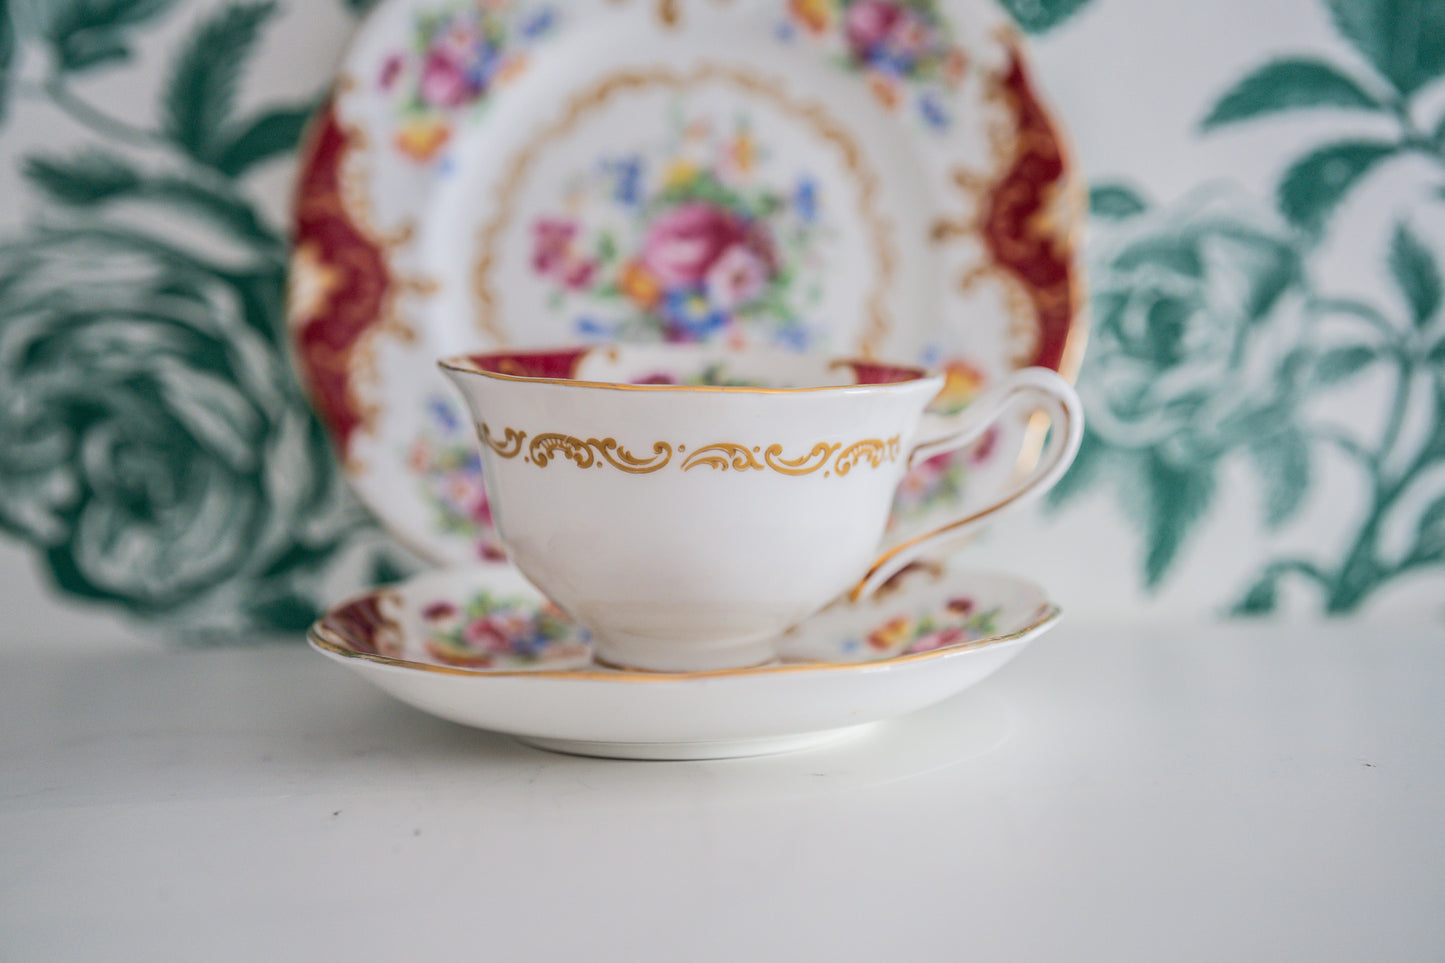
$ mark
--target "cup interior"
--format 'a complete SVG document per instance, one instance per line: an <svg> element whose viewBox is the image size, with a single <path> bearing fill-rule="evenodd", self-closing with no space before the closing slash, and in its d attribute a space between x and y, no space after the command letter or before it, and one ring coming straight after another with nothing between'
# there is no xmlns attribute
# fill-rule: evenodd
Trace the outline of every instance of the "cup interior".
<svg viewBox="0 0 1445 963"><path fill-rule="evenodd" d="M894 384L924 379L929 374L922 368L867 359L839 358L778 349L734 349L719 345L680 345L658 344L515 350L471 354L443 359L443 368L505 377L607 386L645 386L659 388L704 388L742 391L808 389Z"/></svg>

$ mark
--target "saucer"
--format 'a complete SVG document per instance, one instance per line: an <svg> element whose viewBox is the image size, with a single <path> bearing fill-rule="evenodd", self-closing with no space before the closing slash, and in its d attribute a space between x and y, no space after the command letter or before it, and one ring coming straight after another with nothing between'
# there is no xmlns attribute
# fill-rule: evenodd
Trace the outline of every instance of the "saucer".
<svg viewBox="0 0 1445 963"><path fill-rule="evenodd" d="M513 567L493 564L430 571L393 587L378 589L339 605L314 624L307 636L311 645L396 698L433 715L469 726L506 733L540 748L581 755L641 759L706 759L774 753L818 745L942 701L989 676L1055 623L1060 611L1035 584L1008 575L957 570L931 563L906 570L869 600L836 603L778 639L776 662L751 668L694 673L647 673L607 667L593 662L589 634L552 605Z"/></svg>
<svg viewBox="0 0 1445 963"><path fill-rule="evenodd" d="M334 93L301 153L287 313L293 355L354 490L392 534L433 564L459 564L500 556L468 418L434 366L438 356L508 347L625 340L727 341L914 361L949 375L940 406L954 411L1001 374L1033 364L1073 373L1083 341L1078 241L1084 218L1080 178L1031 76L1024 43L990 0L380 0L346 52ZM899 531L931 528L940 514L995 495L1036 441L1021 419L1010 419L973 449L920 464L903 485L892 516Z"/></svg>

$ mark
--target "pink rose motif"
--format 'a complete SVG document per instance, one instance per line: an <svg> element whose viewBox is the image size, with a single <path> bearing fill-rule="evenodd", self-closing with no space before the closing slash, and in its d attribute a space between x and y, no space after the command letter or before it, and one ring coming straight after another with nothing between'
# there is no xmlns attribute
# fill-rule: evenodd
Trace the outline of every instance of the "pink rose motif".
<svg viewBox="0 0 1445 963"><path fill-rule="evenodd" d="M900 486L900 494L909 499L921 499L927 496L940 482L953 466L954 452L945 452L933 456L913 467L906 475Z"/></svg>
<svg viewBox="0 0 1445 963"><path fill-rule="evenodd" d="M979 465L987 463L993 455L997 447L999 439L999 430L995 427L991 427L974 445L969 454L970 464Z"/></svg>
<svg viewBox="0 0 1445 963"><path fill-rule="evenodd" d="M734 246L744 243L747 237L747 228L743 221L735 215L714 205L702 202L694 202L681 205L652 223L645 237L641 259L643 266L666 288L695 288L703 283L709 271L725 251Z"/></svg>
<svg viewBox="0 0 1445 963"><path fill-rule="evenodd" d="M474 92L469 84L464 64L454 56L443 50L434 50L427 57L420 80L419 90L423 100L433 106L445 108L457 107L466 102Z"/></svg>
<svg viewBox="0 0 1445 963"><path fill-rule="evenodd" d="M449 601L441 600L429 604L422 609L422 616L429 621L436 621L454 618L457 613L456 606Z"/></svg>
<svg viewBox="0 0 1445 963"><path fill-rule="evenodd" d="M502 652L510 650L517 644L529 640L533 634L530 617L516 611L501 611L474 620L463 629L463 637L470 646L493 652Z"/></svg>
<svg viewBox="0 0 1445 963"><path fill-rule="evenodd" d="M405 67L405 59L399 54L393 54L384 61L380 75L379 82L382 89L389 90Z"/></svg>
<svg viewBox="0 0 1445 963"><path fill-rule="evenodd" d="M490 522L490 510L480 474L457 471L445 480L445 498L452 506L475 522L485 524Z"/></svg>
<svg viewBox="0 0 1445 963"><path fill-rule="evenodd" d="M532 263L534 271L543 274L551 274L566 263L571 243L578 229L574 222L555 218L543 217L536 221L533 228L534 245Z"/></svg>
<svg viewBox="0 0 1445 963"><path fill-rule="evenodd" d="M908 648L908 653L915 653L933 650L955 644L969 641L968 633L963 629L955 627L949 627L925 634L913 642Z"/></svg>
<svg viewBox="0 0 1445 963"><path fill-rule="evenodd" d="M956 597L948 599L945 606L946 611L953 615L966 617L972 613L975 607L975 603L973 599L966 597Z"/></svg>
<svg viewBox="0 0 1445 963"><path fill-rule="evenodd" d="M597 268L596 263L590 260L576 259L567 264L561 274L562 281L567 287L573 290L584 290L590 285Z"/></svg>
<svg viewBox="0 0 1445 963"><path fill-rule="evenodd" d="M847 40L856 58L861 62L870 63L880 59L913 58L923 51L927 43L928 33L927 25L908 9L893 0L860 0L848 8L845 27Z"/></svg>
<svg viewBox="0 0 1445 963"><path fill-rule="evenodd" d="M917 59L927 52L931 39L929 27L923 20L910 12L905 12L890 34L888 46L891 52L912 61Z"/></svg>
<svg viewBox="0 0 1445 963"><path fill-rule="evenodd" d="M771 267L767 260L747 244L734 244L726 249L716 260L706 274L705 284L708 300L716 307L724 311L732 311L752 301L762 293L771 275Z"/></svg>
<svg viewBox="0 0 1445 963"><path fill-rule="evenodd" d="M463 638L470 647L491 651L507 648L508 639L502 627L495 624L492 619L484 617L471 622L463 628Z"/></svg>
<svg viewBox="0 0 1445 963"><path fill-rule="evenodd" d="M533 228L534 244L532 260L533 270L542 275L555 277L571 290L582 290L591 285L597 266L595 261L577 256L573 244L579 229L574 221L544 217L536 221Z"/></svg>

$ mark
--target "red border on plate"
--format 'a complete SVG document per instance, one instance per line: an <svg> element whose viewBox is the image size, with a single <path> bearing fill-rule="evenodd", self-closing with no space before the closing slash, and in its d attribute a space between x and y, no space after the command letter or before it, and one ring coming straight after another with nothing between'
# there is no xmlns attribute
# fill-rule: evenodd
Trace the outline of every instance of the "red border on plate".
<svg viewBox="0 0 1445 963"><path fill-rule="evenodd" d="M353 432L364 423L364 414L352 390L352 356L362 338L382 319L392 284L387 268L383 248L358 227L345 210L341 179L344 158L352 145L349 134L339 123L329 103L315 123L296 189L293 238L296 254L311 256L331 277L323 302L310 316L293 320L292 340L299 367L318 413L344 455Z"/></svg>

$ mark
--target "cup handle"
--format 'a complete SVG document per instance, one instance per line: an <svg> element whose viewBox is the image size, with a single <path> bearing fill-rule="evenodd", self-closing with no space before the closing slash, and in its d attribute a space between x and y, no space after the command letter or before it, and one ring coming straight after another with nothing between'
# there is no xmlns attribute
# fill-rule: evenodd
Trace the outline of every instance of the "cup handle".
<svg viewBox="0 0 1445 963"><path fill-rule="evenodd" d="M854 601L869 595L899 571L940 544L955 539L998 512L1028 504L1053 487L1072 463L1083 436L1083 413L1080 398L1068 381L1049 369L1039 367L1016 370L986 391L963 411L952 416L931 416L924 426L925 437L916 441L909 455L909 467L939 454L969 446L1004 414L1022 401L1048 416L1051 429L1046 448L1025 479L989 505L890 548L879 556L848 596Z"/></svg>

